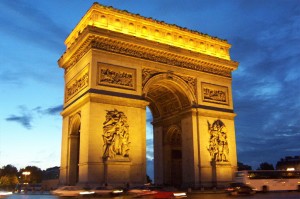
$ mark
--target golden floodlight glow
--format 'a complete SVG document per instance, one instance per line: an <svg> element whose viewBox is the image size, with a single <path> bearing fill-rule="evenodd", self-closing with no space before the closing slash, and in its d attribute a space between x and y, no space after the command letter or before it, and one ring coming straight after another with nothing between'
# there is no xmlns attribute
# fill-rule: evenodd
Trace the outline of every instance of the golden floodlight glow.
<svg viewBox="0 0 300 199"><path fill-rule="evenodd" d="M21 173L26 176L31 174L31 172L29 171L25 171Z"/></svg>
<svg viewBox="0 0 300 199"><path fill-rule="evenodd" d="M287 168L287 171L295 171L295 168Z"/></svg>
<svg viewBox="0 0 300 199"><path fill-rule="evenodd" d="M69 49L72 45L87 26L92 26L137 37L185 49L228 60L230 60L229 50L231 46L227 41L195 31L190 30L175 25L171 25L164 22L158 21L151 18L146 18L136 14L132 14L128 12L115 9L111 7L103 6L95 2L86 14L77 25L65 41L65 44Z"/></svg>

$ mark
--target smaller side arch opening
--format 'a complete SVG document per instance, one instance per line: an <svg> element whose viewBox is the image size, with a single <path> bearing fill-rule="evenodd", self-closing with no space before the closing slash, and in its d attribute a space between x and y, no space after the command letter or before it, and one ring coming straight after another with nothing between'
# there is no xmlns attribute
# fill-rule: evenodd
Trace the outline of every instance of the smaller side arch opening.
<svg viewBox="0 0 300 199"><path fill-rule="evenodd" d="M164 157L165 155L164 162L164 166L166 171L165 174L165 183L176 187L180 187L182 183L182 137L181 128L177 125L172 125L168 128L164 141Z"/></svg>
<svg viewBox="0 0 300 199"><path fill-rule="evenodd" d="M76 185L79 181L79 167L80 147L80 136L81 122L81 118L80 114L76 114L70 118L70 122L69 141L69 149L68 156L69 154L68 163L68 169L69 175L68 184L72 185Z"/></svg>

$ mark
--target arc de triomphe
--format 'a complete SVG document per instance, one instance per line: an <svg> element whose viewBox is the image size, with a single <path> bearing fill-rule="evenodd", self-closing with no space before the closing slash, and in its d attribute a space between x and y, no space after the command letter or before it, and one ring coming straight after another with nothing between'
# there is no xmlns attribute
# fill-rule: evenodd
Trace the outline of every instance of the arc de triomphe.
<svg viewBox="0 0 300 199"><path fill-rule="evenodd" d="M65 91L63 115L60 184L104 184L121 185L126 183L141 184L146 182L146 107L150 107L153 117L154 157L154 181L158 184L195 187L217 185L231 181L237 166L236 146L232 94L232 71L238 68L238 63L230 59L229 51L230 45L224 40L169 24L94 3L77 25L65 41L66 50L57 63L65 72Z"/></svg>

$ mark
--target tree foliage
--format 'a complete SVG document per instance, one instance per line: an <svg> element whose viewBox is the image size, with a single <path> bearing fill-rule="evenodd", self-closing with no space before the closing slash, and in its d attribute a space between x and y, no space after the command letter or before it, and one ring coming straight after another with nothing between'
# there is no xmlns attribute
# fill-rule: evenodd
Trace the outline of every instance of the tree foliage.
<svg viewBox="0 0 300 199"><path fill-rule="evenodd" d="M22 182L35 183L40 183L42 180L42 170L39 168L35 166L27 166L24 168L20 169L19 174L20 177ZM24 175L24 172L30 172L30 174L28 175Z"/></svg>
<svg viewBox="0 0 300 199"><path fill-rule="evenodd" d="M264 163L261 163L259 168L256 169L258 170L274 170L274 166L271 164L266 162L262 162Z"/></svg>
<svg viewBox="0 0 300 199"><path fill-rule="evenodd" d="M18 171L17 168L11 165L5 165L7 166L3 166L0 170L0 188L5 189L9 189L11 190L19 183L17 175Z"/></svg>
<svg viewBox="0 0 300 199"><path fill-rule="evenodd" d="M6 176L1 176L0 179L0 186L1 188L12 189L19 183L17 176L12 176L14 175L8 176L10 175L4 175Z"/></svg>
<svg viewBox="0 0 300 199"><path fill-rule="evenodd" d="M147 181L147 183L152 183L152 180L149 175L146 175Z"/></svg>
<svg viewBox="0 0 300 199"><path fill-rule="evenodd" d="M5 176L17 176L18 171L17 168L9 164L10 165L3 166L0 170L0 177Z"/></svg>
<svg viewBox="0 0 300 199"><path fill-rule="evenodd" d="M238 171L247 170L252 170L252 167L248 165L246 165L240 162L238 162Z"/></svg>

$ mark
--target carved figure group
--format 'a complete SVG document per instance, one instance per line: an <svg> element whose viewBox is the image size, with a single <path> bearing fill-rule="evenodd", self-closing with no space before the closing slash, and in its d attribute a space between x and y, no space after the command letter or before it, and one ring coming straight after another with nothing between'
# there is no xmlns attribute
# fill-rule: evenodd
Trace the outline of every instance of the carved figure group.
<svg viewBox="0 0 300 199"><path fill-rule="evenodd" d="M229 149L228 145L227 136L227 132L226 128L224 124L221 120L217 120L212 124L211 125L208 121L208 129L210 136L209 145L208 150L213 161L220 162L228 162Z"/></svg>
<svg viewBox="0 0 300 199"><path fill-rule="evenodd" d="M129 126L127 123L127 118L124 113L115 109L111 111L107 111L106 117L106 121L103 124L103 131L104 151L103 158L107 159L111 159L115 158L116 154L124 157L128 157L129 155L129 134L128 130Z"/></svg>

